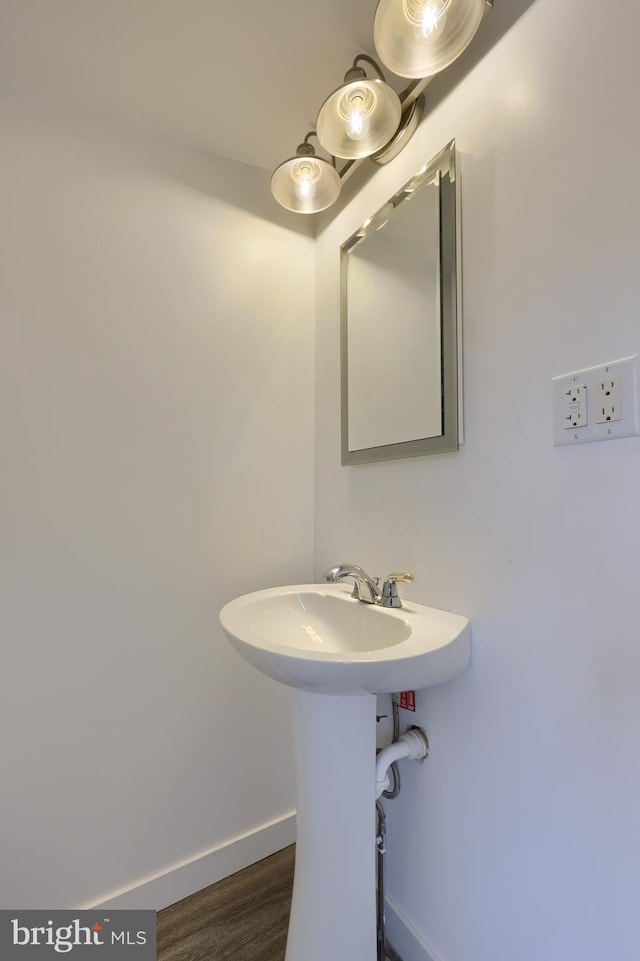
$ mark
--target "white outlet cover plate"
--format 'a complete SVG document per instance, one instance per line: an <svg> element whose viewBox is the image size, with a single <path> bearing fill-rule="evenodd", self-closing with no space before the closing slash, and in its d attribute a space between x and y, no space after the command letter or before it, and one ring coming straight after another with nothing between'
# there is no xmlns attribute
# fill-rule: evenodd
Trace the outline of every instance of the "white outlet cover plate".
<svg viewBox="0 0 640 961"><path fill-rule="evenodd" d="M553 428L553 446L571 445L631 436L640 434L638 419L638 354L552 378ZM607 378L618 378L620 387L621 420L596 424L597 384ZM567 412L566 391L576 384L586 388L586 425L579 427L567 427Z"/></svg>

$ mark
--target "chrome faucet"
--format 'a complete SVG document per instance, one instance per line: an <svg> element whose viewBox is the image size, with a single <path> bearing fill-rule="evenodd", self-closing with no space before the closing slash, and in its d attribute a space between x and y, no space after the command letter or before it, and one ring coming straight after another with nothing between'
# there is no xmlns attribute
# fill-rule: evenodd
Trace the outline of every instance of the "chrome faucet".
<svg viewBox="0 0 640 961"><path fill-rule="evenodd" d="M370 577L362 568L354 564L344 563L325 571L324 578L331 583L336 583L346 577L353 577L355 582L352 596L366 603L373 604L381 603L381 595L378 590L379 579Z"/></svg>
<svg viewBox="0 0 640 961"><path fill-rule="evenodd" d="M379 578L373 578L357 565L349 563L343 563L327 570L324 575L325 579L331 583L336 583L346 577L352 577L355 582L352 596L365 603L378 605L391 608L402 608L402 603L397 591L396 583L400 582L409 583L413 582L414 576L409 573L392 573L385 578L381 590L379 588Z"/></svg>

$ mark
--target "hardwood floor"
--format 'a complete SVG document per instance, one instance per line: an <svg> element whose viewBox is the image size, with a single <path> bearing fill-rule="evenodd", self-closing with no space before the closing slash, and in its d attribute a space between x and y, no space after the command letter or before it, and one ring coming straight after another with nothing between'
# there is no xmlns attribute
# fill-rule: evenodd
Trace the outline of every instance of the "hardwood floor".
<svg viewBox="0 0 640 961"><path fill-rule="evenodd" d="M157 961L284 961L294 869L295 844L159 912L157 916ZM387 945L387 961L402 961L391 946Z"/></svg>
<svg viewBox="0 0 640 961"><path fill-rule="evenodd" d="M157 961L284 961L293 877L295 847L291 846L159 912L157 918Z"/></svg>

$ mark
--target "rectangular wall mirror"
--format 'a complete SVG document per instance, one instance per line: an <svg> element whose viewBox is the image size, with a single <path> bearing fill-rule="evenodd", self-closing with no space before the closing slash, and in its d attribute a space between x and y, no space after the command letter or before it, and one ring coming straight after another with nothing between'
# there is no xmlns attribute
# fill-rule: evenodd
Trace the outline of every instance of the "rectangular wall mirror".
<svg viewBox="0 0 640 961"><path fill-rule="evenodd" d="M341 246L341 366L342 464L351 465L458 450L459 443L458 296L459 277L457 188L455 146L453 141L377 211Z"/></svg>

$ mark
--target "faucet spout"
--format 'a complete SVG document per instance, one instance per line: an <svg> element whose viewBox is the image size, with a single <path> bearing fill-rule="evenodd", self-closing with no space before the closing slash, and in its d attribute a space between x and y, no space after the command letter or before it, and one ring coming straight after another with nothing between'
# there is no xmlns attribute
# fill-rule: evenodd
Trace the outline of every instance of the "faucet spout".
<svg viewBox="0 0 640 961"><path fill-rule="evenodd" d="M382 596L378 588L378 580L373 578L357 565L349 563L343 563L327 570L324 575L325 579L331 583L336 583L347 577L352 577L355 582L352 596L365 603L374 604L380 604Z"/></svg>

